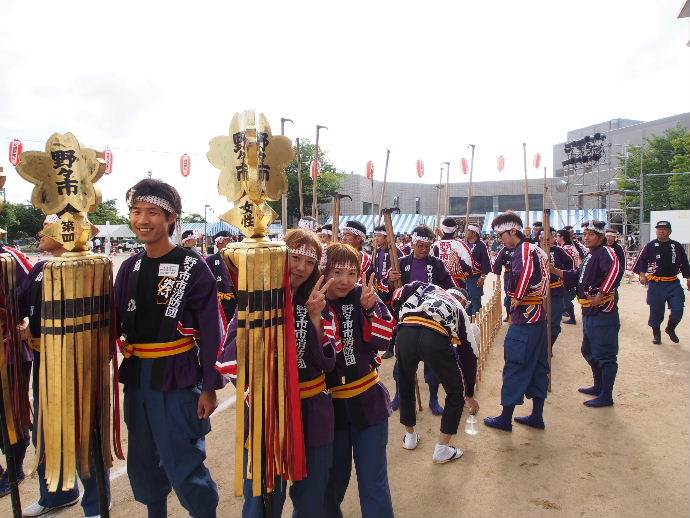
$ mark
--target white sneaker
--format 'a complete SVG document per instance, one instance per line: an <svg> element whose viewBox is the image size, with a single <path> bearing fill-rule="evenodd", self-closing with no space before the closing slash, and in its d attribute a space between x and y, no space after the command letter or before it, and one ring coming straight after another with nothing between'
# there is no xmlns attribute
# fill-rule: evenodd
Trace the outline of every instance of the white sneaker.
<svg viewBox="0 0 690 518"><path fill-rule="evenodd" d="M403 438L403 448L410 450L415 450L420 440L420 435L417 433L410 433L406 432Z"/></svg>
<svg viewBox="0 0 690 518"><path fill-rule="evenodd" d="M53 507L45 507L36 502L24 509L22 513L24 517L36 517L45 515L59 509L61 509L72 506L78 503L81 499L77 498L75 500L59 506Z"/></svg>
<svg viewBox="0 0 690 518"><path fill-rule="evenodd" d="M433 456L433 462L439 464L446 463L458 459L463 456L463 451L459 449L449 445L436 444Z"/></svg>

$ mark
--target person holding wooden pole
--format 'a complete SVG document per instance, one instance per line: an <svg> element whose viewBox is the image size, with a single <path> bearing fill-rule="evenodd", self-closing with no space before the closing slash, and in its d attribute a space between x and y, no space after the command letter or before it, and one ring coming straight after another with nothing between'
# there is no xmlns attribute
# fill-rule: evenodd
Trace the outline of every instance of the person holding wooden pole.
<svg viewBox="0 0 690 518"><path fill-rule="evenodd" d="M508 432L512 431L512 419L515 406L523 404L525 397L533 400L532 415L514 418L516 422L538 429L544 429L543 412L544 402L547 396L549 365L547 343L546 314L544 302L548 287L548 256L543 250L528 240L523 232L522 220L516 213L501 213L491 223L492 228L504 246L513 249L508 293L511 297L511 323L504 342L504 354L505 362L501 395L502 412L498 416L484 418L485 425Z"/></svg>

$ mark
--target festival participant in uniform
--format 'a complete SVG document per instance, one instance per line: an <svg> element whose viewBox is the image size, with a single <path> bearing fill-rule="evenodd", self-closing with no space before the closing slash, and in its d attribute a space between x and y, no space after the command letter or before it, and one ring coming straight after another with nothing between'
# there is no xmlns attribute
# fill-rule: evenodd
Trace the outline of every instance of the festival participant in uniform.
<svg viewBox="0 0 690 518"><path fill-rule="evenodd" d="M539 221L535 221L534 223L533 221L530 237L532 242L536 244L540 244L538 243L539 236L543 229L543 224Z"/></svg>
<svg viewBox="0 0 690 518"><path fill-rule="evenodd" d="M374 228L374 237L377 253L374 261L373 270L375 278L377 294L382 301L390 308L390 303L392 292L388 284L388 273L392 265L390 258L388 239L387 233L385 225L381 225ZM381 357L383 359L388 359L394 356L394 342L392 339L389 348ZM403 255L399 248L395 248L399 260Z"/></svg>
<svg viewBox="0 0 690 518"><path fill-rule="evenodd" d="M363 275L368 279L373 267L373 262L371 256L362 248L367 236L366 235L366 227L361 223L355 220L349 220L346 224L342 231L342 242L350 245L356 249L361 255L361 270Z"/></svg>
<svg viewBox="0 0 690 518"><path fill-rule="evenodd" d="M400 261L400 273L390 273L388 278L392 281L400 280L402 285L417 281L435 285L445 289L457 287L442 261L430 254L431 247L434 241L434 232L424 224L413 229L412 240L413 253L403 257ZM429 407L434 415L439 415L443 414L443 408L438 401L438 390L440 382L432 368L425 363L424 370L425 381L428 385L430 394ZM396 394L393 401L393 410L397 409L399 405L399 396L396 382ZM397 366L394 370L394 380L398 377Z"/></svg>
<svg viewBox="0 0 690 518"><path fill-rule="evenodd" d="M400 248L402 253L403 253L403 256L411 254L412 252L411 236L405 233L402 237L402 243Z"/></svg>
<svg viewBox="0 0 690 518"><path fill-rule="evenodd" d="M216 390L224 386L225 380L214 368L222 331L218 307L216 281L205 262L196 252L174 245L170 238L181 213L181 200L175 188L159 180L144 179L126 193L132 228L146 250L127 259L120 267L115 284L116 313L120 337L118 344L124 356L119 372L120 380L124 385L125 420L129 433L127 470L135 499L147 506L149 518L167 517L167 495L174 489L183 507L194 517L215 517L218 500L217 487L205 465L205 436L210 430L210 416L217 406Z"/></svg>
<svg viewBox="0 0 690 518"><path fill-rule="evenodd" d="M513 249L506 246L502 245L492 263L492 272L499 278L502 270L506 271L503 277L504 301L504 306L506 310L506 316L503 322L508 322L510 318L510 313L511 299L508 292L510 281L510 272Z"/></svg>
<svg viewBox="0 0 690 518"><path fill-rule="evenodd" d="M556 244L566 252L572 260L575 269L579 268L583 257L578 248L573 242L572 231L572 227L566 227L556 232ZM576 295L576 288L569 288L564 299L564 315L568 315L570 318L562 323L575 325L576 321L573 301Z"/></svg>
<svg viewBox="0 0 690 518"><path fill-rule="evenodd" d="M443 220L440 229L442 233L442 238L433 245L432 252L433 256L439 258L443 263L455 282L457 286L464 287L468 274L464 273L470 271L472 261L468 247L465 246L455 237L458 227L456 219L448 217Z"/></svg>
<svg viewBox="0 0 690 518"><path fill-rule="evenodd" d="M480 229L477 225L469 224L465 234L465 239L461 242L468 250L472 259L471 265L464 265L463 268L471 267L463 271L467 274L466 284L466 288L470 296L472 304L469 310L470 317L481 309L481 299L483 295L483 285L487 274L491 272L491 262L488 251L486 246L480 238Z"/></svg>
<svg viewBox="0 0 690 518"><path fill-rule="evenodd" d="M484 423L488 426L507 431L512 431L512 418L515 405L521 405L525 396L532 399L533 407L531 415L522 417L515 417L515 422L540 429L544 429L543 410L544 402L547 394L549 366L545 319L546 315L542 304L547 293L548 271L548 258L545 252L526 237L522 230L522 220L515 213L502 213L492 221L492 228L504 246L514 249L512 256L509 287L508 292L511 297L511 322L504 343L504 355L505 361L501 394L502 413L498 416L485 418Z"/></svg>
<svg viewBox="0 0 690 518"><path fill-rule="evenodd" d="M616 280L616 288L620 287L620 282L625 273L626 260L624 248L618 243L618 233L615 229L607 228L605 235L606 236L607 246L611 247L615 252L621 266L618 277Z"/></svg>
<svg viewBox="0 0 690 518"><path fill-rule="evenodd" d="M46 260L37 263L21 285L19 300L20 317L28 317L28 325L22 330L33 351L33 370L32 381L33 403L33 422L38 423L39 401L40 338L41 334L41 309L43 290L43 270ZM49 492L45 477L45 462L41 461L37 467L39 486L39 500L23 509L23 516L28 517L43 516L78 503L80 495L79 487L75 484L71 489L62 489L55 492ZM99 516L99 498L95 472L93 468L90 476L82 479L84 493L81 503L85 516L93 518ZM57 257L62 256L65 250L62 244L41 233L38 247L41 252ZM50 215L45 218L44 227L60 220L54 215ZM109 470L105 470L106 490L109 498L110 490ZM32 439L35 447L37 441L37 432L34 428Z"/></svg>
<svg viewBox="0 0 690 518"><path fill-rule="evenodd" d="M298 223L298 228L300 229L307 230L311 232L316 232L318 229L318 224L317 220L310 216L303 216Z"/></svg>
<svg viewBox="0 0 690 518"><path fill-rule="evenodd" d="M388 436L388 418L391 413L389 395L371 361L376 351L386 350L393 333L394 323L386 307L377 297L372 276L368 282L357 283L360 278L360 256L354 248L346 244L334 243L329 246L325 277L331 283L326 293L331 321L324 324L326 333L336 337L336 369L327 375L327 382L332 394L335 413L335 438L333 448L333 461L328 485L325 518L342 518L341 505L349 484L353 457L357 474L361 515L365 518L385 518L394 516L388 481L386 451Z"/></svg>
<svg viewBox="0 0 690 518"><path fill-rule="evenodd" d="M186 230L181 235L181 246L185 248L199 252L199 247L198 249L197 242L198 236L191 230Z"/></svg>
<svg viewBox="0 0 690 518"><path fill-rule="evenodd" d="M644 246L633 268L633 272L638 274L642 285L647 285L647 303L651 309L648 324L653 330L653 344L661 344L661 332L660 327L664 319L665 305L669 305L670 313L665 330L674 344L680 342L675 330L682 318L683 314L685 297L683 289L677 276L680 272L686 280L686 286L690 290L690 266L683 246L677 241L670 239L671 225L669 221L661 220L655 225L657 238Z"/></svg>
<svg viewBox="0 0 690 518"><path fill-rule="evenodd" d="M446 399L440 426L440 435L433 454L433 462L444 463L461 458L463 451L450 445L451 435L456 435L465 400L474 415L480 407L473 397L477 366L477 350L470 322L461 301L462 297L457 289L444 290L432 284L415 281L396 290L394 301L395 312L399 323L396 338L400 393L400 422L405 426L406 432L403 438L403 447L409 450L416 449L421 436L413 430L416 423L415 392L414 384L418 363L422 361L436 372L446 392ZM452 344L457 343L457 350Z"/></svg>
<svg viewBox="0 0 690 518"><path fill-rule="evenodd" d="M618 336L620 325L617 303L616 279L620 279L619 272L622 267L613 249L606 246L605 223L600 221L587 221L582 224L585 245L589 248L589 252L581 264L579 270L561 270L551 266L551 272L562 278L567 286L577 286L578 302L582 305L583 321L583 339L581 353L591 367L594 382L592 387L578 389L581 393L598 396L583 403L590 407L613 406L612 392L617 372Z"/></svg>
<svg viewBox="0 0 690 518"><path fill-rule="evenodd" d="M319 234L319 238L321 243L321 257L319 265L319 270L322 271L325 269L326 261L326 251L328 246L332 240L333 231L332 228L332 224L324 224Z"/></svg>
<svg viewBox="0 0 690 518"><path fill-rule="evenodd" d="M284 241L287 245L297 352L297 365L299 377L301 405L307 466L307 478L293 483L289 491L293 506L293 518L319 518L325 516L325 495L333 457L334 413L331 396L326 387L325 373L333 370L335 363L335 341L325 336L322 313L326 306L325 294L333 281L325 282L318 269L321 247L316 234L304 229L289 230ZM236 343L237 317L229 325L224 347L219 354L218 371L229 375L231 382L236 383L236 369L237 347ZM253 496L251 480L245 478L243 490L244 500L242 518L263 518L265 514L263 496ZM285 498L285 480L276 479L275 489L271 496L273 517L281 516ZM245 420L250 415L245 412Z"/></svg>
<svg viewBox="0 0 690 518"><path fill-rule="evenodd" d="M565 286L563 280L554 274L550 274L551 328L551 345L555 345L557 339L561 332L561 323L566 299L570 300L570 295L569 291ZM556 268L564 270L574 270L574 262L569 254L559 246L554 244L554 238L556 231L552 226L548 245L550 248L550 264L553 264ZM541 242L543 238L543 230L537 237L537 242Z"/></svg>
<svg viewBox="0 0 690 518"><path fill-rule="evenodd" d="M223 230L213 235L214 243L218 251L205 259L206 263L216 280L218 296L218 301L222 310L221 317L224 329L232 319L237 305L236 291L226 264L221 256L221 252L231 241L231 234L227 231Z"/></svg>
<svg viewBox="0 0 690 518"><path fill-rule="evenodd" d="M27 257L20 251L12 247L0 243L0 253L7 253L14 257L15 261L15 286L20 287L27 277L33 266ZM22 364L21 371L21 379L23 386L19 388L20 393L26 400L24 404L28 410L28 400L29 380L32 367L31 363L34 356L26 344L23 340L20 345L21 349ZM14 454L15 464L17 472L16 477L17 482L20 483L25 479L25 474L23 468L23 462L30 440L30 429L24 431L24 437L15 444L11 446ZM9 477L9 473L0 467L0 498L10 494L11 490ZM4 445L0 438L0 447L5 454ZM0 236L7 234L4 230L0 228ZM18 315L20 318L27 315Z"/></svg>

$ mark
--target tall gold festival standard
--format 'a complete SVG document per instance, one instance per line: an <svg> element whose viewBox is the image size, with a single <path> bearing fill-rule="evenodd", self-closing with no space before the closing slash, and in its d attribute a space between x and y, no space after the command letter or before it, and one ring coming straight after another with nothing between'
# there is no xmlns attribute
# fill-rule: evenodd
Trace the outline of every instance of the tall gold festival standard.
<svg viewBox="0 0 690 518"><path fill-rule="evenodd" d="M112 264L107 257L94 254L88 250L88 242L98 231L88 220L87 213L95 210L101 202L100 192L94 184L105 173L105 163L94 150L82 147L74 135L54 133L48 140L44 151L29 151L22 153L17 170L22 177L35 185L32 194L32 204L46 214L57 214L61 220L46 227L43 233L63 245L67 252L61 257L49 259L44 266L41 323L39 388L40 408L38 419L38 459L45 452L46 478L50 492L58 490L61 479L63 489L74 487L77 470L82 477L88 477L92 462L91 448L99 449L105 466L112 466L110 443L110 353L114 335L112 331ZM116 446L116 451L121 457L121 450Z"/></svg>
<svg viewBox="0 0 690 518"><path fill-rule="evenodd" d="M252 480L253 494L257 496L274 490L274 479L277 474L291 480L298 480L304 477L300 459L296 459L292 447L301 440L301 418L298 399L296 413L294 396L298 393L296 369L291 370L289 338L291 331L283 322L290 309L284 303L287 274L287 249L284 242L270 241L267 235L269 226L278 216L266 201L278 201L287 190L287 179L283 171L293 158L292 142L286 136L273 136L264 114L255 115L253 110L234 115L231 122L229 134L212 138L207 156L211 164L220 170L218 189L235 207L221 216L223 220L239 228L246 237L243 242L230 244L222 253L231 271L237 271L238 308L237 355L237 397L247 394L248 408L238 402L236 415L235 490L237 496L242 496L242 476ZM246 436L248 453L246 473L243 469L243 452ZM300 431L295 433L294 425L298 418ZM245 412L248 412L248 429L245 430Z"/></svg>

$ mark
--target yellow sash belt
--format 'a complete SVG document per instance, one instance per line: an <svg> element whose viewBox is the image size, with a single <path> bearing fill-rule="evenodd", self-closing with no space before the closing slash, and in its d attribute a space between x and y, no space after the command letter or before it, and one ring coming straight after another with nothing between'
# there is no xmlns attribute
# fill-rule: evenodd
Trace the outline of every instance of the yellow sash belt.
<svg viewBox="0 0 690 518"><path fill-rule="evenodd" d="M402 321L403 324L414 324L426 327L434 330L446 336L450 336L448 332L442 325L435 321L431 319L426 318L417 316L405 316Z"/></svg>
<svg viewBox="0 0 690 518"><path fill-rule="evenodd" d="M321 375L314 379L299 383L300 395L300 399L305 399L313 397L317 395L326 390L325 374L323 372Z"/></svg>
<svg viewBox="0 0 690 518"><path fill-rule="evenodd" d="M557 281L550 283L550 288L553 289L558 288L563 286L564 284L562 279L557 280Z"/></svg>
<svg viewBox="0 0 690 518"><path fill-rule="evenodd" d="M583 308L594 307L593 300L587 299L578 298L578 302ZM604 296L601 301L597 306L605 305L614 300L614 294L613 292L608 295Z"/></svg>
<svg viewBox="0 0 690 518"><path fill-rule="evenodd" d="M361 378L352 382L339 386L331 388L332 397L336 399L346 399L354 397L363 393L370 388L378 383L379 379L378 372L374 370Z"/></svg>
<svg viewBox="0 0 690 518"><path fill-rule="evenodd" d="M532 305L542 305L544 300L544 298L542 297L536 296L533 296L529 297L524 297L519 303L519 305L523 305L527 306Z"/></svg>
<svg viewBox="0 0 690 518"><path fill-rule="evenodd" d="M234 293L230 292L218 292L218 299L219 301L224 300L233 300L235 297Z"/></svg>
<svg viewBox="0 0 690 518"><path fill-rule="evenodd" d="M144 343L128 344L121 345L121 351L124 357L127 358L134 356L141 358L159 358L181 354L190 350L195 346L195 341L193 337L184 337L171 342L153 343Z"/></svg>
<svg viewBox="0 0 690 518"><path fill-rule="evenodd" d="M662 276L648 275L647 278L648 281L659 282L672 282L676 280L677 280L677 275L675 276Z"/></svg>

